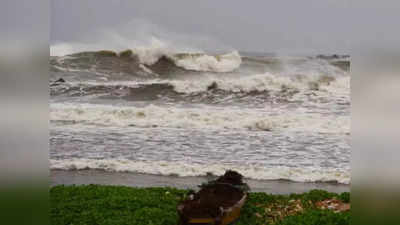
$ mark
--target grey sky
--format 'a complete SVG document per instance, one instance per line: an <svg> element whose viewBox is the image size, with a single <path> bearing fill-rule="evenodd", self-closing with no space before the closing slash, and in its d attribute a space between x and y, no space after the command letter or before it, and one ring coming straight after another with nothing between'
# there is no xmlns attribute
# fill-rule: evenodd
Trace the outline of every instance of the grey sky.
<svg viewBox="0 0 400 225"><path fill-rule="evenodd" d="M295 1L291 0L267 1L203 0L204 1L172 0L165 1L161 0L132 1L124 0L74 0L69 1L61 0L53 0L51 7L51 42L79 42L84 36L97 35L95 31L101 29L114 29L136 19L147 21L170 32L187 35L200 34L215 40L225 45L239 50L275 52L296 52L347 53L355 39L354 29L360 29L360 36L372 28L363 24L369 19L368 14L375 14L377 9L389 14L397 15L396 10L387 8L382 4L378 5L367 1L363 2L363 11L356 9L357 5L354 1L346 0L311 0ZM370 25L381 23L378 17L378 21L370 19ZM349 33L353 34L352 43L349 40ZM379 36L371 36L370 40L374 41ZM131 27L131 32L136 32L135 27ZM380 27L374 27L378 32Z"/></svg>

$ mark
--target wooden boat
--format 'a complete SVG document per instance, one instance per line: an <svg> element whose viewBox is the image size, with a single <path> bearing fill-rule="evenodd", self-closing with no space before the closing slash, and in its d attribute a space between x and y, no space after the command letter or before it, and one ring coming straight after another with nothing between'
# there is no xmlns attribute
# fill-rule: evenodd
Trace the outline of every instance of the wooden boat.
<svg viewBox="0 0 400 225"><path fill-rule="evenodd" d="M241 210L247 198L247 193L244 193L243 197L233 205L232 206L227 208L222 208L221 206L221 214L218 222L218 218L190 218L184 219L183 215L182 213L184 208L184 204L179 204L177 208L179 214L181 219L181 225L198 224L203 224L222 225L226 225L230 224L238 219L240 215Z"/></svg>

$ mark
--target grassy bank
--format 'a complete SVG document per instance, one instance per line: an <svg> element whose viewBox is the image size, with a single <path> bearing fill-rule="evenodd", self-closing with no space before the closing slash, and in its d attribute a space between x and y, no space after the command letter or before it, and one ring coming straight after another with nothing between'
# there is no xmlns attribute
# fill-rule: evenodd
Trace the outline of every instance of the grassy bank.
<svg viewBox="0 0 400 225"><path fill-rule="evenodd" d="M186 196L187 191L170 188L137 188L118 186L86 185L88 186L55 186L50 189L51 210L51 225L79 225L83 224L98 225L108 224L117 225L131 224L146 225L176 225L178 218L176 211L177 203ZM286 195L271 195L264 193L250 193L239 220L234 224L239 225L268 224L293 225L298 224L317 225L350 224L350 211L343 210L348 204L350 200L349 193L336 194L318 190L314 190L307 193Z"/></svg>

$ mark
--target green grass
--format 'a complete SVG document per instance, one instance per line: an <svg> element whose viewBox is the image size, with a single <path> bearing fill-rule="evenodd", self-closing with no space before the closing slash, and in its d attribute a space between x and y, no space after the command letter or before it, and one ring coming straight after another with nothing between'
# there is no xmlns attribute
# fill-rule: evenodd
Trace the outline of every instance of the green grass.
<svg viewBox="0 0 400 225"><path fill-rule="evenodd" d="M137 188L117 186L86 185L88 186L55 186L50 189L50 220L52 225L81 225L85 224L96 225L110 224L115 225L131 224L146 225L173 225L177 224L178 218L176 207L179 201L186 196L187 191L170 188ZM314 225L321 224L350 224L350 211L336 213L330 210L324 210L318 209L315 205L316 202L327 199L336 198L346 202L350 202L350 197L349 193L336 194L318 190L314 190L303 194L279 195L272 195L264 193L250 193L247 201L242 211L240 218L235 224L240 225L275 224L283 225L300 224ZM296 212L296 208L301 206L302 210Z"/></svg>

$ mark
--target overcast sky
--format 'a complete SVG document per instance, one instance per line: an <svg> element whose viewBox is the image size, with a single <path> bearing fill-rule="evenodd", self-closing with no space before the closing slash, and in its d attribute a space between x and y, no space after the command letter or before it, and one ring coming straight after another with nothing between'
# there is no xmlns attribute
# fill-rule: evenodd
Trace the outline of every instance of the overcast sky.
<svg viewBox="0 0 400 225"><path fill-rule="evenodd" d="M385 8L384 4L365 1L363 5L363 12L356 10L357 4L349 0L309 0L295 1L291 0L267 1L205 0L200 1L178 0L148 0L144 1L114 0L53 0L51 7L51 43L88 41L88 37L99 38L98 30L112 30L118 32L119 28L123 27L136 35L143 31L130 21L144 21L161 29L165 32L183 35L187 35L187 39L196 36L202 36L209 40L211 48L213 48L211 42L216 42L227 47L247 51L284 52L349 53L350 45L355 43L355 36L371 31L371 27L375 31L369 39L374 40L379 37L389 41L390 37L380 37L379 28L373 24L380 24L379 18L366 23L369 14L376 14L380 10L382 14L397 15L397 10ZM353 34L352 43L349 39L349 33ZM354 29L361 29L355 34ZM396 25L395 19L392 25ZM365 36L363 40L369 40Z"/></svg>

